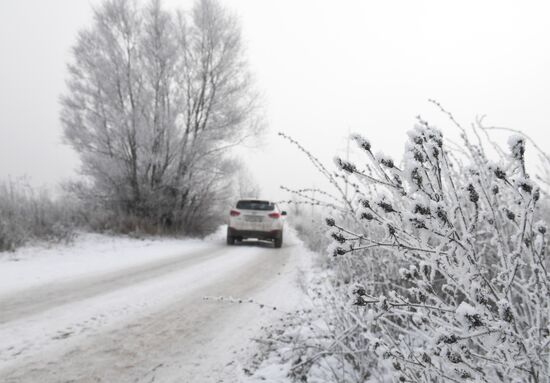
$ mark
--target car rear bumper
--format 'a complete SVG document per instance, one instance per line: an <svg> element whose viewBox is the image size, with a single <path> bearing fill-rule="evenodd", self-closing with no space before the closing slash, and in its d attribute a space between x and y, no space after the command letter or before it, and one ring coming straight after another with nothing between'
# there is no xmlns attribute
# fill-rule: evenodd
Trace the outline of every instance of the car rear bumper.
<svg viewBox="0 0 550 383"><path fill-rule="evenodd" d="M244 239L251 238L263 240L269 240L280 239L282 236L282 230L261 231L249 230L239 230L234 228L228 227L228 234L233 237L238 238Z"/></svg>

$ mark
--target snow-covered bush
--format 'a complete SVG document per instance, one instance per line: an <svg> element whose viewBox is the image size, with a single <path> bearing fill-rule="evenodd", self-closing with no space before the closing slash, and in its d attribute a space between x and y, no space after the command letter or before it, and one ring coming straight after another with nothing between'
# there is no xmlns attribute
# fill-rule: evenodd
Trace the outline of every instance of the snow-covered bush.
<svg viewBox="0 0 550 383"><path fill-rule="evenodd" d="M336 256L356 251L374 257L392 255L399 263L402 283L396 283L389 292L380 294L379 290L359 287L355 290L355 305L365 307L364 316L358 317L374 355L391 360L399 381L475 380L480 381L542 381L548 376L550 335L549 318L550 279L547 272L550 263L547 258L546 225L537 214L540 191L526 171L524 138L516 135L509 140L510 157L507 162L496 164L489 161L482 147L471 143L463 131L464 156L447 150L441 132L420 119L409 135L402 168L398 168L392 160L373 154L370 143L359 135L354 137L371 163L369 171L337 158L336 163L341 170L356 176L359 194L362 188L376 184L376 193L365 193L354 216L363 223L350 229L330 217L327 222L338 245L333 249Z"/></svg>
<svg viewBox="0 0 550 383"><path fill-rule="evenodd" d="M295 229L298 236L308 248L316 252L323 252L330 243L330 239L323 234L326 232L326 226L324 223L324 218L326 214L326 208L319 209L319 204L314 198L315 193L320 193L319 189L310 189L292 190L282 187L282 189L291 193L295 196L290 200L284 201L279 201L279 204L283 204L288 207L288 223Z"/></svg>
<svg viewBox="0 0 550 383"><path fill-rule="evenodd" d="M409 382L465 381L546 382L550 372L550 282L546 235L547 225L540 213L541 191L529 175L525 160L525 138L519 134L510 138L508 152L498 163L491 162L480 138L473 143L459 124L463 146L461 150L449 150L441 131L419 119L409 134L402 164L386 156L374 153L371 142L358 134L353 137L368 161L365 167L337 158L338 174L324 173L340 191L339 180L345 179L354 189L354 198L343 197L338 214L326 219L332 241L331 254L346 261L337 262L338 271L346 269L353 303L343 306L340 320L349 330L337 352L346 360L363 358L363 363L372 364L372 358L379 360L373 367L383 370L388 366L393 380ZM345 301L342 289L333 293Z"/></svg>
<svg viewBox="0 0 550 383"><path fill-rule="evenodd" d="M31 240L61 241L71 239L73 235L72 211L66 200L62 204L50 197L46 191L33 189L25 180L12 181L14 180L0 181L0 251L11 251Z"/></svg>

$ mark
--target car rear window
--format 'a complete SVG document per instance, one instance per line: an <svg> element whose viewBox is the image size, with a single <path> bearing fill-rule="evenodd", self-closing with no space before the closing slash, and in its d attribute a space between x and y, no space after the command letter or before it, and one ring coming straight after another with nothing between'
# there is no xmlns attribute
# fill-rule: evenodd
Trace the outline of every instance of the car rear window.
<svg viewBox="0 0 550 383"><path fill-rule="evenodd" d="M274 210L275 206L274 203L268 201L248 200L242 200L237 203L237 209L246 210L253 210L270 211Z"/></svg>

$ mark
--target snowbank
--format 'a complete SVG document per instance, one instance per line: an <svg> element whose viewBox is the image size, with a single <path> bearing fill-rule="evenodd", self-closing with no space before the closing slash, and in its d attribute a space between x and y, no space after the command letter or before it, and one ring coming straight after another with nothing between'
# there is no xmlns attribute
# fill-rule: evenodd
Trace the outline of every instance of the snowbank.
<svg viewBox="0 0 550 383"><path fill-rule="evenodd" d="M110 271L114 271L160 259L173 257L184 252L200 250L212 245L216 237L203 241L196 239L173 239L161 238L136 239L130 237L83 233L78 236L73 243L69 244L27 246L19 249L14 252L0 252L0 295L18 290L52 282L67 281ZM155 251L150 251L153 246Z"/></svg>

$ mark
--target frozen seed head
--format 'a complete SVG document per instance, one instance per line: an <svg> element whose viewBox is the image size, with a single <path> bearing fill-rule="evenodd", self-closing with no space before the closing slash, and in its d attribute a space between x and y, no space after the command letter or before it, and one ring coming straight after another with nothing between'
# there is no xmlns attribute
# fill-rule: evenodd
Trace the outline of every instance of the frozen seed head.
<svg viewBox="0 0 550 383"><path fill-rule="evenodd" d="M531 193L532 189L532 185L529 184L525 182L519 184L519 188L528 193Z"/></svg>
<svg viewBox="0 0 550 383"><path fill-rule="evenodd" d="M467 190L469 193L469 198L471 202L476 203L477 203L479 199L479 195L475 189L476 188L472 185L474 184L469 184L467 188Z"/></svg>
<svg viewBox="0 0 550 383"><path fill-rule="evenodd" d="M452 335L443 335L438 338L437 342L438 344L442 343L447 344L453 344L457 342L458 340L457 336L454 334L450 334Z"/></svg>
<svg viewBox="0 0 550 383"><path fill-rule="evenodd" d="M429 140L435 143L438 148L442 148L443 146L443 136L441 131L435 128L431 127L430 129L429 127L429 132L428 136Z"/></svg>
<svg viewBox="0 0 550 383"><path fill-rule="evenodd" d="M422 273L425 278L428 279L430 278L431 271L431 267L430 265L426 263L422 263L420 268L421 268Z"/></svg>
<svg viewBox="0 0 550 383"><path fill-rule="evenodd" d="M346 254L345 248L344 250L342 247L336 247L334 251L333 252L333 256L343 255Z"/></svg>
<svg viewBox="0 0 550 383"><path fill-rule="evenodd" d="M414 218L410 218L409 220L414 226L415 227L419 229L427 229L427 227L424 221L420 219Z"/></svg>
<svg viewBox="0 0 550 383"><path fill-rule="evenodd" d="M413 156L415 160L421 163L425 162L425 158L423 154L420 151L416 150L414 152L414 156Z"/></svg>
<svg viewBox="0 0 550 383"><path fill-rule="evenodd" d="M379 152L378 154L377 152L376 158L377 158L379 163L386 167L390 169L396 167L392 158L388 156L383 153Z"/></svg>
<svg viewBox="0 0 550 383"><path fill-rule="evenodd" d="M367 302L362 295L357 295L355 301L354 300L353 305L358 306L366 306L367 304Z"/></svg>
<svg viewBox="0 0 550 383"><path fill-rule="evenodd" d="M428 354L424 352L421 357L423 362L427 363L431 363L431 358Z"/></svg>
<svg viewBox="0 0 550 383"><path fill-rule="evenodd" d="M357 169L355 165L348 161L343 160L338 157L334 157L334 162L338 168L348 173L353 173L357 171Z"/></svg>
<svg viewBox="0 0 550 383"><path fill-rule="evenodd" d="M506 179L506 174L500 167L496 167L494 170L494 175L495 173L496 178L504 180Z"/></svg>
<svg viewBox="0 0 550 383"><path fill-rule="evenodd" d="M335 225L335 220L332 218L330 217L325 219L326 225L330 227L334 227Z"/></svg>
<svg viewBox="0 0 550 383"><path fill-rule="evenodd" d="M504 321L509 323L512 322L513 318L513 314L509 303L506 299L501 299L498 303L498 310L500 318Z"/></svg>
<svg viewBox="0 0 550 383"><path fill-rule="evenodd" d="M391 169L392 168L394 167L394 163L392 159L381 159L380 162L383 165Z"/></svg>
<svg viewBox="0 0 550 383"><path fill-rule="evenodd" d="M376 305L378 309L385 311L389 309L389 306L387 301L387 297L383 296L380 296L378 303Z"/></svg>
<svg viewBox="0 0 550 383"><path fill-rule="evenodd" d="M419 204L416 204L414 209L414 213L416 214L429 215L431 214L429 207L423 206Z"/></svg>
<svg viewBox="0 0 550 383"><path fill-rule="evenodd" d="M399 273L402 279L408 280L412 279L412 275L410 271L411 270L409 270L405 268L400 268L399 271Z"/></svg>
<svg viewBox="0 0 550 383"><path fill-rule="evenodd" d="M331 236L334 240L341 244L345 243L346 242L346 238L340 233L332 233Z"/></svg>
<svg viewBox="0 0 550 383"><path fill-rule="evenodd" d="M460 355L456 352L449 350L446 355L449 361L456 364L462 362L462 359Z"/></svg>
<svg viewBox="0 0 550 383"><path fill-rule="evenodd" d="M508 144L512 153L512 156L516 159L522 159L524 155L525 151L525 138L522 136L518 135L514 135L508 138Z"/></svg>
<svg viewBox="0 0 550 383"><path fill-rule="evenodd" d="M479 327L484 325L484 324L481 318L480 314L476 313L474 314L465 314L465 316L464 316L469 323L470 327L470 328L474 328Z"/></svg>
<svg viewBox="0 0 550 383"><path fill-rule="evenodd" d="M370 213L365 213L365 212L361 214L361 219L364 219L370 221L374 218L372 214Z"/></svg>
<svg viewBox="0 0 550 383"><path fill-rule="evenodd" d="M389 213L396 212L393 207L390 203L383 201L381 201L377 204L387 213Z"/></svg>
<svg viewBox="0 0 550 383"><path fill-rule="evenodd" d="M540 198L540 190L537 186L537 189L536 187L533 193L533 198L535 202L539 200Z"/></svg>
<svg viewBox="0 0 550 383"><path fill-rule="evenodd" d="M412 137L412 141L417 145L422 145L423 141L422 137L419 135L415 135L417 136Z"/></svg>
<svg viewBox="0 0 550 383"><path fill-rule="evenodd" d="M451 226L451 224L448 218L448 216L446 212L443 208L439 207L438 206L436 213L437 216L442 222Z"/></svg>
<svg viewBox="0 0 550 383"><path fill-rule="evenodd" d="M420 174L419 170L416 166L411 172L411 179L414 184L420 189L421 188L423 183L423 179L421 175Z"/></svg>
<svg viewBox="0 0 550 383"><path fill-rule="evenodd" d="M371 145L370 141L358 134L352 134L351 137L351 139L355 141L360 148L364 150L369 152L371 149Z"/></svg>

